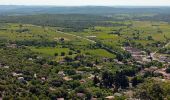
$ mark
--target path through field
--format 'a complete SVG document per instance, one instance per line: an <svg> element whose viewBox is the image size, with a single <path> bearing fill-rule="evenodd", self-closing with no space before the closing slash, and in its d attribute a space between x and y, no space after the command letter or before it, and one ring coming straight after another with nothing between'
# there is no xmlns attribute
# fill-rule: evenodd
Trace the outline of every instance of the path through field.
<svg viewBox="0 0 170 100"><path fill-rule="evenodd" d="M72 36L77 38L86 40L92 43L98 43L93 40L91 40L87 38L86 38L76 35L72 34L59 31L56 31L56 32L68 35Z"/></svg>
<svg viewBox="0 0 170 100"><path fill-rule="evenodd" d="M81 39L83 39L95 44L98 43L96 41L86 38L76 35L72 34L59 31L56 31L56 32L68 35ZM112 53L117 54L118 52L113 50L106 46L105 47L102 43L101 48L102 48Z"/></svg>

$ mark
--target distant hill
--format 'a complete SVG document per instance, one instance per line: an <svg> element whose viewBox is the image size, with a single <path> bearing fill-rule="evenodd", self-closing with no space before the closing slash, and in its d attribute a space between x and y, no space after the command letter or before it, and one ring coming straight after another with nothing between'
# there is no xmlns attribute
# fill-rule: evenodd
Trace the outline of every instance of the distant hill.
<svg viewBox="0 0 170 100"><path fill-rule="evenodd" d="M62 7L52 6L22 6L0 5L0 14L8 15L12 15L12 14L16 15L29 14L109 14L126 13L163 13L165 14L170 13L170 7L122 7L115 7L97 6L86 6L70 7L60 6Z"/></svg>

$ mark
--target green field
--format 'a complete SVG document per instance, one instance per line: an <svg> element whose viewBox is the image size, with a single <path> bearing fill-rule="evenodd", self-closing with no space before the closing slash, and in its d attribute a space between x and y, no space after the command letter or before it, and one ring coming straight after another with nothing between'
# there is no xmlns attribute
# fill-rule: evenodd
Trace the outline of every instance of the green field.
<svg viewBox="0 0 170 100"><path fill-rule="evenodd" d="M96 56L101 57L114 58L115 58L115 55L106 51L107 50L99 49L93 49L95 50L91 49L93 50L88 50L84 51L85 53Z"/></svg>
<svg viewBox="0 0 170 100"><path fill-rule="evenodd" d="M31 50L35 52L40 53L51 56L54 56L55 53L61 54L61 52L63 52L67 54L68 54L69 50L68 48L56 48L42 47L44 48L40 47L40 48L31 47Z"/></svg>

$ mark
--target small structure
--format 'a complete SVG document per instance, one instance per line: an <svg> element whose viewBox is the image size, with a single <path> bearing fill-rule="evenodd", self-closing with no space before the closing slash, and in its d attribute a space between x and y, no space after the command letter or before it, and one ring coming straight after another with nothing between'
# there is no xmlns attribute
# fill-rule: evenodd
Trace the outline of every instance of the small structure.
<svg viewBox="0 0 170 100"><path fill-rule="evenodd" d="M17 44L7 44L7 46L5 47L12 48L17 48Z"/></svg>
<svg viewBox="0 0 170 100"><path fill-rule="evenodd" d="M115 97L113 96L108 96L106 97L105 98L105 99L112 100L114 100Z"/></svg>
<svg viewBox="0 0 170 100"><path fill-rule="evenodd" d="M0 68L10 69L9 68L9 66L5 65L0 63Z"/></svg>
<svg viewBox="0 0 170 100"><path fill-rule="evenodd" d="M32 61L33 61L33 58L30 58L27 60Z"/></svg>
<svg viewBox="0 0 170 100"><path fill-rule="evenodd" d="M97 36L86 36L87 38L92 39L96 39Z"/></svg>
<svg viewBox="0 0 170 100"><path fill-rule="evenodd" d="M67 76L62 78L66 81L69 81L73 80L73 79Z"/></svg>
<svg viewBox="0 0 170 100"><path fill-rule="evenodd" d="M64 98L57 98L57 100L64 100Z"/></svg>
<svg viewBox="0 0 170 100"><path fill-rule="evenodd" d="M151 60L147 60L147 58L145 54L147 54L143 51L139 50L139 49L128 46L129 47L124 47L123 49L130 53L132 56L136 61L141 61L141 62L145 61L149 61ZM145 58L145 59L144 60L144 58Z"/></svg>
<svg viewBox="0 0 170 100"><path fill-rule="evenodd" d="M46 68L50 67L50 65L46 64L41 65Z"/></svg>
<svg viewBox="0 0 170 100"><path fill-rule="evenodd" d="M34 77L35 78L37 78L37 74L35 72Z"/></svg>
<svg viewBox="0 0 170 100"><path fill-rule="evenodd" d="M58 75L64 77L65 75L64 71L60 71L59 70Z"/></svg>
<svg viewBox="0 0 170 100"><path fill-rule="evenodd" d="M90 79L94 79L95 76L93 74L89 74L91 75L87 78Z"/></svg>
<svg viewBox="0 0 170 100"><path fill-rule="evenodd" d="M86 95L84 93L78 93L76 94L77 96L78 97L82 98Z"/></svg>
<svg viewBox="0 0 170 100"><path fill-rule="evenodd" d="M24 74L20 73L13 72L12 75L12 76L16 77L14 76L20 76Z"/></svg>
<svg viewBox="0 0 170 100"><path fill-rule="evenodd" d="M24 77L18 77L18 80L23 81L24 79Z"/></svg>
<svg viewBox="0 0 170 100"><path fill-rule="evenodd" d="M9 69L9 66L4 66L4 68Z"/></svg>
<svg viewBox="0 0 170 100"><path fill-rule="evenodd" d="M110 61L109 58L104 57L103 59L102 57L102 61L105 62L109 62Z"/></svg>
<svg viewBox="0 0 170 100"><path fill-rule="evenodd" d="M145 68L144 71L154 72L154 71L158 70L158 68L153 66L149 68Z"/></svg>
<svg viewBox="0 0 170 100"><path fill-rule="evenodd" d="M23 78L25 77L18 77L19 82L26 84L27 83L25 79Z"/></svg>
<svg viewBox="0 0 170 100"><path fill-rule="evenodd" d="M120 93L114 93L114 97L115 96L119 97L123 95Z"/></svg>
<svg viewBox="0 0 170 100"><path fill-rule="evenodd" d="M41 56L37 56L36 59L42 59L42 57Z"/></svg>
<svg viewBox="0 0 170 100"><path fill-rule="evenodd" d="M80 83L82 84L86 82L87 81L83 79L79 81L81 82Z"/></svg>
<svg viewBox="0 0 170 100"><path fill-rule="evenodd" d="M50 87L49 88L50 91L55 91L57 89Z"/></svg>
<svg viewBox="0 0 170 100"><path fill-rule="evenodd" d="M46 79L46 77L40 77L42 78L40 79L45 81Z"/></svg>
<svg viewBox="0 0 170 100"><path fill-rule="evenodd" d="M162 68L162 69L157 70L153 73L157 73L162 74L162 75L164 78L165 79L170 80L170 73L166 73L166 68Z"/></svg>
<svg viewBox="0 0 170 100"><path fill-rule="evenodd" d="M76 74L82 74L80 75L84 74L84 71L76 71Z"/></svg>
<svg viewBox="0 0 170 100"><path fill-rule="evenodd" d="M98 100L98 99L93 97L93 98L90 99L92 100Z"/></svg>

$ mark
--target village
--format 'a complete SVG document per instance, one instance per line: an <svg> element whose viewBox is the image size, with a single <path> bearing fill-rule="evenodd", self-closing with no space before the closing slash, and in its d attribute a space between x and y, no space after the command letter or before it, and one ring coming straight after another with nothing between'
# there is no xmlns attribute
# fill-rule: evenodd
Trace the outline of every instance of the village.
<svg viewBox="0 0 170 100"><path fill-rule="evenodd" d="M158 75L162 76L162 78L166 80L170 80L170 73L168 73L167 74L166 69L170 67L170 58L167 56L168 57L160 55L159 56L158 58L151 58L155 56L151 55L153 56L149 55L147 55L145 51L142 51L136 48L130 47L125 47L124 50L128 51L136 61L141 63L142 64L143 64L153 61L153 60L163 63L163 65L158 67L152 66L148 68L143 68L145 69L141 70L140 74L144 75L144 73L148 72L156 74L160 74Z"/></svg>
<svg viewBox="0 0 170 100"><path fill-rule="evenodd" d="M0 100L80 100L170 100L170 33L170 15L168 15L170 8L137 8L133 8L105 7L82 7L75 7L73 10L72 7L45 7L41 10L41 6L35 8L31 6L27 8L21 6L17 13L13 12L5 13L0 17ZM9 10L16 6L7 6L7 10ZM77 13L72 13L75 9ZM0 9L6 7L6 6L2 6ZM85 13L90 11L92 13ZM69 13L65 12L66 9ZM28 11L31 13L26 13Z"/></svg>

